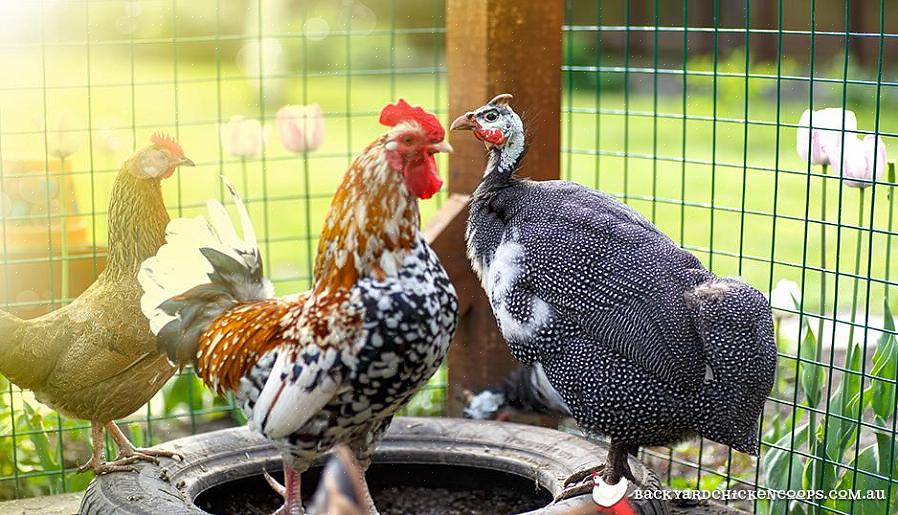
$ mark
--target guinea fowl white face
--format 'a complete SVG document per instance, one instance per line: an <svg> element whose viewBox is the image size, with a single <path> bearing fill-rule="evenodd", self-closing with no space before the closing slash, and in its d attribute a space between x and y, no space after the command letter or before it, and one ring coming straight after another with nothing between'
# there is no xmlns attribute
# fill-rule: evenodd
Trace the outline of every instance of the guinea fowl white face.
<svg viewBox="0 0 898 515"><path fill-rule="evenodd" d="M507 171L509 167L514 167L524 150L525 135L522 120L508 105L513 96L509 94L500 94L485 105L475 110L458 117L450 126L450 130L471 130L476 138L482 141L488 150L497 152L499 171Z"/></svg>

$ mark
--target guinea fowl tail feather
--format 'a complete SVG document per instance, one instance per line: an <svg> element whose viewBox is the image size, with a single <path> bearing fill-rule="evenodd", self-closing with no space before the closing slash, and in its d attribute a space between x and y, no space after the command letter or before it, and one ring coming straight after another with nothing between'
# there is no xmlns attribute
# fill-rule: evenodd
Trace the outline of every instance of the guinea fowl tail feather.
<svg viewBox="0 0 898 515"><path fill-rule="evenodd" d="M199 338L212 322L223 312L240 303L270 298L274 295L272 284L263 277L262 263L252 225L246 209L235 188L225 180L241 222L243 238L238 235L224 206L216 200L208 200L206 217L172 219L166 230L166 242L154 256L143 263L138 278L144 292L141 301L142 310L149 320L151 329L157 336L157 347L166 353L171 361L181 366L194 363Z"/></svg>
<svg viewBox="0 0 898 515"><path fill-rule="evenodd" d="M737 279L713 279L694 288L686 298L693 309L696 328L703 341L707 365L706 376L701 395L696 398L697 431L703 436L751 455L758 454L758 419L774 382L777 354L773 333L772 317L768 303L761 293Z"/></svg>

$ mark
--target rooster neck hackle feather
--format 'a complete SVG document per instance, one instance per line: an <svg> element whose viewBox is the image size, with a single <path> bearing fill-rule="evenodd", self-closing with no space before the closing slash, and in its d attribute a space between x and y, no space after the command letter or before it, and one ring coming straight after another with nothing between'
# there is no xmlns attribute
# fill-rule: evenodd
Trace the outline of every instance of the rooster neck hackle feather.
<svg viewBox="0 0 898 515"><path fill-rule="evenodd" d="M335 195L321 234L314 273L316 280L312 290L316 296L347 291L362 277L366 276L381 280L387 277L395 277L403 261L414 245L419 225L419 214L417 202L406 186L401 173L390 168L385 153L386 137L382 137L371 145L352 163Z"/></svg>

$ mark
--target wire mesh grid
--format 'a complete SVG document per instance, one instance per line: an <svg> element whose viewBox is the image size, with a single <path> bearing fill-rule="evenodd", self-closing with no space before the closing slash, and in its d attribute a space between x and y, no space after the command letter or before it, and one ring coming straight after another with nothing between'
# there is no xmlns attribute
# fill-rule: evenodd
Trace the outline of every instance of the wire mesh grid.
<svg viewBox="0 0 898 515"><path fill-rule="evenodd" d="M1 243L0 306L23 316L36 316L68 303L90 284L106 263L107 202L114 177L130 152L149 143L150 134L161 130L175 137L196 165L163 182L163 195L172 216L200 215L210 194L225 198L219 175L227 176L241 191L258 231L267 271L280 294L300 291L309 285L318 232L341 175L358 150L382 131L376 120L380 107L401 95L445 117L444 5L439 1L398 9L395 0L328 2L184 0L47 0L0 3L0 57L9 71L0 82L0 224ZM56 414L0 377L0 500L83 489L91 477L75 471L89 456L88 423ZM212 396L189 369L174 376L146 407L124 421L123 427L137 446L244 422L231 401ZM277 109L286 104L321 105L326 133L320 149L293 154L273 135ZM416 414L442 414L446 374L441 371L407 409ZM261 121L255 127L263 144L258 149L234 147L229 138L234 116ZM441 198L421 204L425 221L441 205Z"/></svg>
<svg viewBox="0 0 898 515"><path fill-rule="evenodd" d="M816 490L809 498L791 501L732 497L726 502L758 513L898 513L898 472L896 468L896 371L895 328L886 304L894 284L894 164L881 158L867 160L866 178L853 182L840 179L840 172L850 177L854 149L874 148L873 136L894 147L897 127L892 116L898 98L894 74L887 64L896 51L893 5L883 1L797 2L749 0L701 2L585 2L567 1L564 33L563 176L615 194L636 208L718 275L740 276L770 296L774 305L779 359L776 384L763 413L760 459L751 459L708 441L689 442L666 449L645 449L644 456L674 487L746 491L771 489ZM817 149L817 136L795 142L803 110L812 109L811 127L834 127L833 166L811 164L797 154ZM856 491L871 498L826 499L830 490ZM850 113L838 112L836 121L827 125L825 107L845 108L856 114L857 128Z"/></svg>

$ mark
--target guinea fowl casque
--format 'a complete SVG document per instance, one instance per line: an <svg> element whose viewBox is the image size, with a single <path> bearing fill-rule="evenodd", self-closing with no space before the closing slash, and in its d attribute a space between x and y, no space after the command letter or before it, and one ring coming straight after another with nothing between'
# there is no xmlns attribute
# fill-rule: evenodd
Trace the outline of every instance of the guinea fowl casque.
<svg viewBox="0 0 898 515"><path fill-rule="evenodd" d="M200 377L219 393L234 392L254 428L281 448L285 474L283 514L301 512L300 477L316 457L338 443L347 444L364 470L369 466L374 449L396 413L440 366L456 327L458 307L456 293L438 259L419 231L418 199L430 198L442 186L433 154L450 149L439 121L431 114L402 100L381 110L380 123L392 128L355 159L335 194L321 234L310 292L275 299L271 285L262 275L262 264L249 218L235 191L230 187L243 227L243 238L238 237L222 205L210 200L208 218L178 219L169 224L167 243L143 268L139 277L145 290L143 305L161 349L178 365L194 364ZM367 505L376 512L366 488Z"/></svg>
<svg viewBox="0 0 898 515"><path fill-rule="evenodd" d="M508 106L511 95L499 95L487 104L454 120L451 129L471 130L489 151L484 178L472 197L467 234L468 256L487 294L500 329L514 356L524 363L540 363L553 387L557 390L584 431L602 433L612 440L603 475L607 484L615 484L623 477L634 480L627 463L627 449L637 446L667 445L697 434L754 456L758 450L758 419L775 377L776 357L771 312L764 295L739 280L716 277L637 212L607 194L565 181L530 181L516 177L526 149L524 126L519 116Z"/></svg>
<svg viewBox="0 0 898 515"><path fill-rule="evenodd" d="M132 469L129 464L139 460L155 460L157 456L173 456L172 452L135 448L113 421L131 414L150 399L175 372L164 354L157 351L155 339L140 308L141 289L137 277L141 262L155 254L164 242L165 228L169 220L163 201L160 182L173 174L176 167L193 164L174 140L158 134L152 137L152 145L138 151L128 158L117 175L112 188L109 210L108 255L105 269L88 289L66 306L35 319L23 320L0 310L0 372L19 387L33 391L37 400L68 416L91 421L92 457L81 469L91 468L98 474ZM104 459L104 428L119 447L119 459L107 463Z"/></svg>

